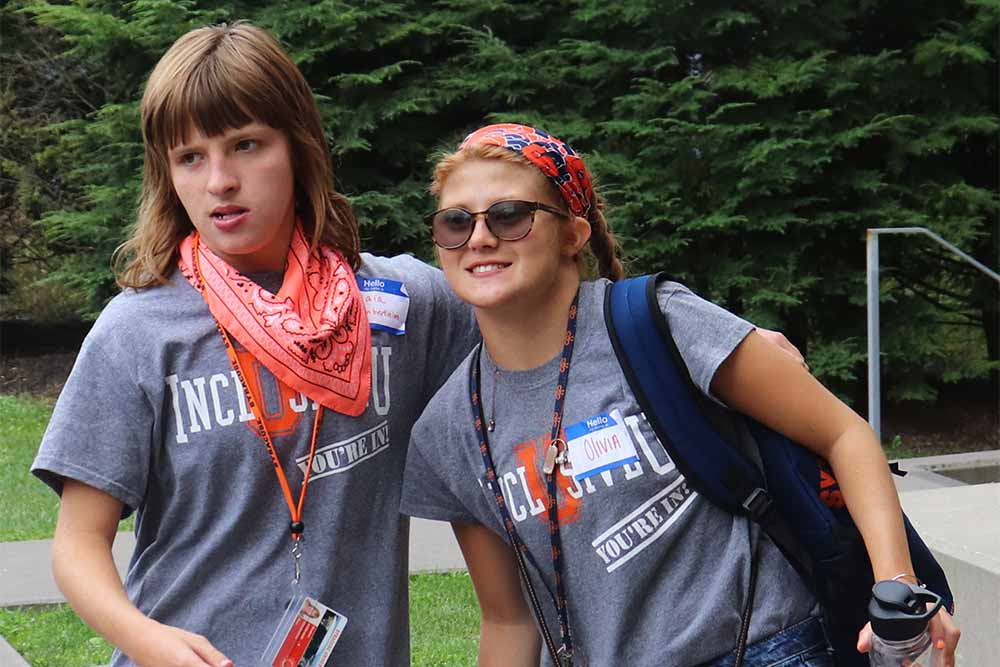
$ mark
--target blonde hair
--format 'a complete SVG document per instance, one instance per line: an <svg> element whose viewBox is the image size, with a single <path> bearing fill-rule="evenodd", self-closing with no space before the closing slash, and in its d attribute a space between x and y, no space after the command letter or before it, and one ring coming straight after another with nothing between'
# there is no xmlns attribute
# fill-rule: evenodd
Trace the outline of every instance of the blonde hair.
<svg viewBox="0 0 1000 667"><path fill-rule="evenodd" d="M603 214L605 203L602 197L595 191L593 205L588 215L588 221L591 225L591 234L588 246L583 253L583 274L590 276L597 275L613 280L619 280L625 276L625 269L620 256L620 247ZM529 167L541 176L554 199L565 210L565 203L557 187L529 160L518 152L499 146L487 144L473 144L460 150L443 154L438 160L434 169L429 191L435 198L439 198L445 181L459 165L471 159L500 160Z"/></svg>
<svg viewBox="0 0 1000 667"><path fill-rule="evenodd" d="M341 251L355 270L360 262L360 244L357 222L347 198L333 190L331 161L316 102L302 74L275 39L265 31L243 21L195 29L180 37L160 59L147 81L140 108L144 153L143 182L136 222L129 239L116 251L113 262L119 286L141 288L165 283L177 262L179 244L194 228L172 185L168 151L189 138L185 135L192 125L204 136L215 136L256 121L282 131L289 142L294 174L296 211L314 248L321 243Z"/></svg>

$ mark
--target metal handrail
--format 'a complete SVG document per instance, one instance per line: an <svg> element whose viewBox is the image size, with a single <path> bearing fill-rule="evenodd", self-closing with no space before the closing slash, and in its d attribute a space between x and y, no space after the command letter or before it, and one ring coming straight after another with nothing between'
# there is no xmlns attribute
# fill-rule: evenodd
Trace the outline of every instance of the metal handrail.
<svg viewBox="0 0 1000 667"><path fill-rule="evenodd" d="M878 236L884 234L925 235L946 248L979 270L1000 283L1000 275L969 255L924 227L902 227L898 228L867 228L867 304L868 326L868 407L869 423L881 442L880 348L879 317L879 245Z"/></svg>

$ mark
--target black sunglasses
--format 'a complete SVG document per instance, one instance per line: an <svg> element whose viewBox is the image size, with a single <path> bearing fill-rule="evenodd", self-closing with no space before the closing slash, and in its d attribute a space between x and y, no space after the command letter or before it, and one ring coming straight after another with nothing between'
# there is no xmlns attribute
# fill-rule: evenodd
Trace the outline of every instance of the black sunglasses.
<svg viewBox="0 0 1000 667"><path fill-rule="evenodd" d="M465 245L472 236L478 216L484 214L486 225L490 232L500 240L509 241L520 240L529 234L532 228L536 211L541 210L563 217L568 217L568 214L554 207L538 202L518 200L504 200L493 203L485 211L471 212L461 208L450 208L438 210L425 217L425 221L431 228L434 243L444 249L456 249Z"/></svg>

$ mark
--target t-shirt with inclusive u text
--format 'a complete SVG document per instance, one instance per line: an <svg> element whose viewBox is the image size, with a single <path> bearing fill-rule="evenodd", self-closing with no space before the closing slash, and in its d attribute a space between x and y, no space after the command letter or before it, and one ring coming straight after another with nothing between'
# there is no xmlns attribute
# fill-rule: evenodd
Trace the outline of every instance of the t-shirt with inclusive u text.
<svg viewBox="0 0 1000 667"><path fill-rule="evenodd" d="M106 492L136 511L136 546L124 584L129 597L149 618L204 635L239 666L256 665L290 598L293 569L288 509L266 449L251 427L252 417L214 321L199 293L176 271L168 284L138 291L128 290L113 299L92 328L58 402L32 470L58 492L68 477ZM301 592L347 616L348 622L331 658L336 665L409 665L407 589L408 520L397 512L410 429L425 404L479 337L471 310L452 295L440 272L410 257L380 258L365 254L358 275L376 290L363 292L372 325L372 392L365 413L351 418L325 409L305 502ZM295 499L306 467L316 405L278 381L261 365L249 357L240 363L263 404L265 418ZM278 289L282 276L271 274L272 283L255 276L266 289ZM118 652L112 660L114 667L132 664Z"/></svg>
<svg viewBox="0 0 1000 667"><path fill-rule="evenodd" d="M606 331L603 308L606 280L581 284L576 341L566 391L563 428L613 414L636 449L638 459L576 482L572 470L560 465L557 477L558 510L570 625L574 641L574 665L670 665L676 667L697 665L735 649L748 587L751 544L758 544L759 576L749 640L757 641L816 613L816 600L771 541L745 519L720 510L690 488L654 434L622 372ZM481 398L486 418L495 417L495 430L488 435L499 482L514 524L530 551L530 569L555 641L559 643L559 625L551 595L554 590L542 459L548 442L561 354L539 367L524 371L499 370L484 349L481 359ZM437 393L412 431L401 509L412 516L484 525L507 540L478 446L469 391L470 355ZM677 283L662 283L657 297L694 382L706 395L717 369L753 327L749 323L698 297Z"/></svg>

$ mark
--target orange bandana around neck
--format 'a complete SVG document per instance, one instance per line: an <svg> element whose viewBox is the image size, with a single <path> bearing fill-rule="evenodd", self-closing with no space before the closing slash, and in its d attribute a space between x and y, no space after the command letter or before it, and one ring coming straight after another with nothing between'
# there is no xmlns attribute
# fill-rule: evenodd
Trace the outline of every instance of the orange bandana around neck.
<svg viewBox="0 0 1000 667"><path fill-rule="evenodd" d="M202 295L215 320L280 381L327 408L349 416L358 416L366 410L371 388L371 336L366 311L354 272L341 253L321 245L311 253L301 225L297 223L291 239L282 286L276 295L270 293L236 270L201 243L196 231L181 242L179 264L183 275Z"/></svg>

